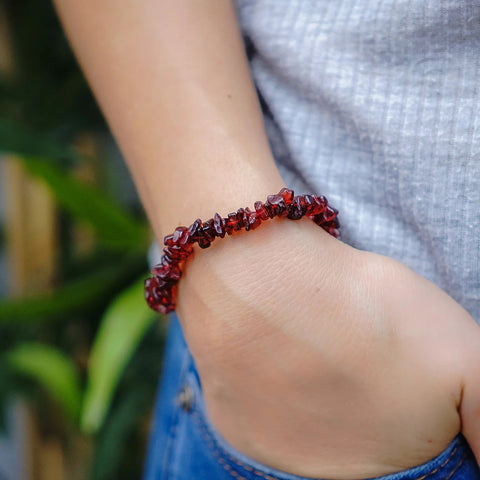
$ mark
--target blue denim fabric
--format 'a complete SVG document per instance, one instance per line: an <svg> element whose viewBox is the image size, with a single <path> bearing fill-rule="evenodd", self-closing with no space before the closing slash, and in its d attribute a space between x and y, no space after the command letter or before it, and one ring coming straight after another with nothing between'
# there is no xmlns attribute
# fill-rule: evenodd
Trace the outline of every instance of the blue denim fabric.
<svg viewBox="0 0 480 480"><path fill-rule="evenodd" d="M158 398L146 466L144 480L193 480L197 479L218 480L307 480L307 479L275 470L246 457L234 449L222 439L207 417L199 380L191 355L186 345L179 322L175 315L171 315L164 370ZM451 443L445 451L427 463L411 469L382 477L381 480L480 480L480 471L474 457L463 437L459 435Z"/></svg>

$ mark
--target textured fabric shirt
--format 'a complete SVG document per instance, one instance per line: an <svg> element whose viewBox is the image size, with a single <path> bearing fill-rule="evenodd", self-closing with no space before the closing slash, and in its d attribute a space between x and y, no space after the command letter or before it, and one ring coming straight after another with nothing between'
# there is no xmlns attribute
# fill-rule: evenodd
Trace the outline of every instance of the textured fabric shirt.
<svg viewBox="0 0 480 480"><path fill-rule="evenodd" d="M252 72L263 107L266 128L279 169L287 184L300 193L313 192L324 194L340 212L343 240L355 247L383 254L399 260L438 285L460 303L480 324L480 2L453 0L235 0L250 59Z"/></svg>

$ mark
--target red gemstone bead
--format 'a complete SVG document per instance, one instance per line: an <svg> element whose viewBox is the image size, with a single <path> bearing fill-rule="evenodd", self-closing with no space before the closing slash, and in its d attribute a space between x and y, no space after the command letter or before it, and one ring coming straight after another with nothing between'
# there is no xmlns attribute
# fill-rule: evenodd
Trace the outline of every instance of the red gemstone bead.
<svg viewBox="0 0 480 480"><path fill-rule="evenodd" d="M172 285L160 286L156 285L156 280L147 279L145 283L145 297L149 306L160 313L167 313L175 309L176 298L176 288Z"/></svg>
<svg viewBox="0 0 480 480"><path fill-rule="evenodd" d="M275 205L281 203L279 202L284 202L283 198L282 196L278 194L273 194L275 195L268 195L267 198L267 202L265 203L269 203L271 205Z"/></svg>
<svg viewBox="0 0 480 480"><path fill-rule="evenodd" d="M163 250L164 254L164 255L168 255L174 262L179 262L184 260L188 258L190 254L190 252L185 251L183 248L177 245L172 245L174 246L167 247Z"/></svg>
<svg viewBox="0 0 480 480"><path fill-rule="evenodd" d="M171 246L178 245L182 243L185 243L185 238L188 237L188 231L187 227L181 226L180 226L175 229L174 233L165 237L164 238L164 244L167 246Z"/></svg>
<svg viewBox="0 0 480 480"><path fill-rule="evenodd" d="M199 233L200 232L202 227L202 223L201 219L198 219L188 227L188 231L190 235L190 238L192 242L197 241Z"/></svg>
<svg viewBox="0 0 480 480"><path fill-rule="evenodd" d="M304 200L306 205L306 215L312 215L316 208L316 203L313 195L308 194L304 196Z"/></svg>
<svg viewBox="0 0 480 480"><path fill-rule="evenodd" d="M214 219L210 219L205 222L204 223L202 228L204 236L205 236L206 240L210 242L214 240L216 236L216 232L214 226Z"/></svg>
<svg viewBox="0 0 480 480"><path fill-rule="evenodd" d="M168 253L163 253L162 258L162 264L167 265L172 265L172 264L176 263Z"/></svg>
<svg viewBox="0 0 480 480"><path fill-rule="evenodd" d="M206 233L203 229L203 224L201 220L197 219L189 228L190 233L192 241L196 241L201 248L207 248L210 246L211 242L207 237Z"/></svg>
<svg viewBox="0 0 480 480"><path fill-rule="evenodd" d="M156 301L147 288L145 291L145 299L149 307L155 310L156 310Z"/></svg>
<svg viewBox="0 0 480 480"><path fill-rule="evenodd" d="M241 226L236 213L230 213L227 218L226 223L225 229L227 234L230 235L235 231L241 230Z"/></svg>
<svg viewBox="0 0 480 480"><path fill-rule="evenodd" d="M145 298L148 304L151 308L155 308L155 306L157 302L157 298L154 292L155 287L156 289L156 285L153 279L151 278L147 278L144 283L145 289Z"/></svg>
<svg viewBox="0 0 480 480"><path fill-rule="evenodd" d="M283 198L287 207L293 201L294 197L294 191L290 189L286 188L282 188L279 193Z"/></svg>
<svg viewBox="0 0 480 480"><path fill-rule="evenodd" d="M169 246L174 245L173 236L174 238L173 234L171 234L164 237L164 245Z"/></svg>
<svg viewBox="0 0 480 480"><path fill-rule="evenodd" d="M270 204L268 201L263 204L263 206L264 208L267 213L269 219L274 218L276 209L274 205Z"/></svg>
<svg viewBox="0 0 480 480"><path fill-rule="evenodd" d="M242 224L246 231L249 231L250 229L249 215L252 213L248 207L244 208L246 209L242 209ZM238 212L237 210L237 216L240 210L240 208Z"/></svg>
<svg viewBox="0 0 480 480"><path fill-rule="evenodd" d="M309 217L313 222L319 226L323 227L324 222L325 223L324 215L322 212L321 214L315 215Z"/></svg>
<svg viewBox="0 0 480 480"><path fill-rule="evenodd" d="M262 222L260 218L257 216L255 212L254 211L250 217L249 216L250 229L253 230L260 226Z"/></svg>
<svg viewBox="0 0 480 480"><path fill-rule="evenodd" d="M153 304L152 308L158 312L162 314L166 314L174 310L175 308L174 292L172 290L166 291L162 289L155 293L152 297L151 303ZM147 298L147 303L149 300Z"/></svg>
<svg viewBox="0 0 480 480"><path fill-rule="evenodd" d="M316 215L324 212L328 204L327 199L323 196L321 196L313 195L315 206L312 211L311 213L312 215Z"/></svg>
<svg viewBox="0 0 480 480"><path fill-rule="evenodd" d="M332 207L331 206L327 206L324 215L325 221L329 222L330 221L334 219L338 214L338 211Z"/></svg>
<svg viewBox="0 0 480 480"><path fill-rule="evenodd" d="M248 230L253 230L258 227L261 223L261 219L260 219L255 211L251 211L247 206L245 209L245 214L246 220L244 219L245 228L248 232Z"/></svg>
<svg viewBox="0 0 480 480"><path fill-rule="evenodd" d="M307 210L307 205L303 196L295 196L293 202L289 205L288 209L287 218L294 220L301 219L305 214Z"/></svg>
<svg viewBox="0 0 480 480"><path fill-rule="evenodd" d="M155 266L151 269L151 273L160 279L169 282L175 282L179 280L181 276L181 271L178 265L170 265L166 266L166 265L161 263L161 264Z"/></svg>
<svg viewBox="0 0 480 480"><path fill-rule="evenodd" d="M193 248L193 246L190 232L187 231L182 237L179 242L178 245L180 247L185 251L187 252L191 252Z"/></svg>
<svg viewBox="0 0 480 480"><path fill-rule="evenodd" d="M158 277L150 277L145 280L144 285L145 283L145 288L151 288L158 287L162 288L167 286L172 285L172 282L168 282L164 280L157 276Z"/></svg>
<svg viewBox="0 0 480 480"><path fill-rule="evenodd" d="M199 237L197 241L198 244L200 248L204 249L208 248L211 244L211 243L207 238L203 237Z"/></svg>
<svg viewBox="0 0 480 480"><path fill-rule="evenodd" d="M159 263L151 268L150 271L152 275L157 276L161 276L165 274L169 269L169 266L166 266L161 263Z"/></svg>
<svg viewBox="0 0 480 480"><path fill-rule="evenodd" d="M267 196L266 208L271 210L274 216L281 216L287 213L287 206L284 199L282 195L277 194L275 195L271 195Z"/></svg>
<svg viewBox="0 0 480 480"><path fill-rule="evenodd" d="M339 228L340 226L339 221L337 216L332 219L333 220L325 221L322 226L324 227L328 227Z"/></svg>
<svg viewBox="0 0 480 480"><path fill-rule="evenodd" d="M154 288L152 287L156 286L156 278L154 277L148 277L148 278L144 280L144 287L147 289Z"/></svg>
<svg viewBox="0 0 480 480"><path fill-rule="evenodd" d="M270 218L267 211L261 201L258 201L254 203L254 207L257 215L260 219L261 220L267 220Z"/></svg>
<svg viewBox="0 0 480 480"><path fill-rule="evenodd" d="M217 212L214 216L214 228L217 236L221 238L224 238L226 232L225 229L225 219L223 219Z"/></svg>
<svg viewBox="0 0 480 480"><path fill-rule="evenodd" d="M245 209L243 208L239 208L236 213L236 216L240 229L245 227Z"/></svg>
<svg viewBox="0 0 480 480"><path fill-rule="evenodd" d="M156 297L157 301L163 305L167 305L171 303L172 297L172 288L157 288L152 292L155 297Z"/></svg>

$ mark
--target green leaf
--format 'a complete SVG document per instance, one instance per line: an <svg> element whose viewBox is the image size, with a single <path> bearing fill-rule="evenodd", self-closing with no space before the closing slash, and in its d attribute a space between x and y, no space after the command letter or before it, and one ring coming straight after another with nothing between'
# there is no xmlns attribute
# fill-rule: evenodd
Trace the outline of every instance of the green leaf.
<svg viewBox="0 0 480 480"><path fill-rule="evenodd" d="M22 162L30 173L46 182L59 204L67 211L77 219L85 221L94 229L100 240L111 248L123 250L144 250L148 244L149 238L148 227L126 213L108 198L104 193L90 185L77 181L65 172L47 160L39 158L21 158Z"/></svg>
<svg viewBox="0 0 480 480"><path fill-rule="evenodd" d="M74 364L67 356L55 348L44 344L31 342L19 345L6 353L7 360L13 369L18 373L31 379L36 382L47 391L50 396L58 403L63 410L66 416L75 422L79 416L82 395L78 373Z"/></svg>
<svg viewBox="0 0 480 480"><path fill-rule="evenodd" d="M67 160L73 163L79 161L81 157L70 147L52 139L45 134L36 133L4 119L0 119L0 152L6 154L15 154L23 156L28 156L43 157L58 161L59 160L63 161Z"/></svg>
<svg viewBox="0 0 480 480"><path fill-rule="evenodd" d="M5 299L0 301L0 325L18 329L20 325L36 325L57 319L71 316L72 312L77 313L95 305L106 297L113 294L120 286L124 285L132 275L137 275L145 268L143 259L143 255L129 255L118 258L117 262L102 267L92 273L87 274L60 287L50 294L43 294L39 296L28 298Z"/></svg>
<svg viewBox="0 0 480 480"><path fill-rule="evenodd" d="M147 307L144 297L142 280L121 293L108 308L102 320L92 348L89 364L87 388L81 418L81 429L86 433L95 433L101 427L109 408L115 390L126 366L139 344L144 334L156 318L156 314Z"/></svg>

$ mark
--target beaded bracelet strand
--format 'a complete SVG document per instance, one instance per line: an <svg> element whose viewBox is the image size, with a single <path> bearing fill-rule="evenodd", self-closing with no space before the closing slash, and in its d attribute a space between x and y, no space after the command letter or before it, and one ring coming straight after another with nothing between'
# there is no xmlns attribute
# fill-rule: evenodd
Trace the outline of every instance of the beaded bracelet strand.
<svg viewBox="0 0 480 480"><path fill-rule="evenodd" d="M247 231L256 229L264 221L277 217L285 217L292 220L298 220L306 216L335 238L339 237L338 211L328 205L326 197L309 194L294 196L293 190L283 187L278 194L268 195L265 203L258 201L254 203L254 212L248 208L241 208L224 218L217 213L214 217L204 222L198 218L190 227L180 226L175 229L174 233L164 238L164 248L160 263L151 269L152 277L145 279L145 295L148 305L154 310L160 313L165 314L174 310L176 305L176 293L177 285L181 277L183 264L193 252L193 246L195 242L202 248L208 248L217 237L223 238L243 228Z"/></svg>

